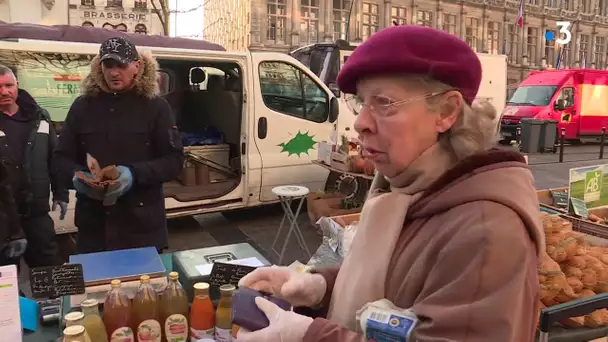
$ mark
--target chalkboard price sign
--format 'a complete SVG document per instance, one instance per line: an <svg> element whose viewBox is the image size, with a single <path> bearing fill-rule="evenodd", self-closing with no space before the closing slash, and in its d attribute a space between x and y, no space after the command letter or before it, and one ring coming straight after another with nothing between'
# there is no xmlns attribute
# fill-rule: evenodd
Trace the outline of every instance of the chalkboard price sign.
<svg viewBox="0 0 608 342"><path fill-rule="evenodd" d="M554 201L554 205L557 207L562 208L567 208L568 206L568 199L569 195L567 191L562 191L550 190Z"/></svg>
<svg viewBox="0 0 608 342"><path fill-rule="evenodd" d="M221 285L230 284L236 287L241 278L256 269L256 267L234 264L215 262L213 265L208 281L210 286L210 295L212 299L219 298L219 288Z"/></svg>
<svg viewBox="0 0 608 342"><path fill-rule="evenodd" d="M571 213L572 211L575 215L585 219L588 219L589 215L588 209L586 204L585 201L572 197L570 199L571 209Z"/></svg>
<svg viewBox="0 0 608 342"><path fill-rule="evenodd" d="M44 297L55 298L63 296L81 294L85 293L85 285L83 275L82 264L67 264L59 266L41 267L30 269L30 284L33 298L40 298Z"/></svg>

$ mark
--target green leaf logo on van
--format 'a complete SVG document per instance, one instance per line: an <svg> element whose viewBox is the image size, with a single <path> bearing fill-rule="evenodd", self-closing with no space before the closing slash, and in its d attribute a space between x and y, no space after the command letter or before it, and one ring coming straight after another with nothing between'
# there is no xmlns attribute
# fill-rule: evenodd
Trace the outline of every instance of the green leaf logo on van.
<svg viewBox="0 0 608 342"><path fill-rule="evenodd" d="M286 143L282 143L276 146L282 147L282 152L287 152L289 156L295 154L299 156L303 153L308 155L309 150L314 149L314 145L318 143L313 138L314 136L309 135L308 132L304 133L298 131L297 135Z"/></svg>

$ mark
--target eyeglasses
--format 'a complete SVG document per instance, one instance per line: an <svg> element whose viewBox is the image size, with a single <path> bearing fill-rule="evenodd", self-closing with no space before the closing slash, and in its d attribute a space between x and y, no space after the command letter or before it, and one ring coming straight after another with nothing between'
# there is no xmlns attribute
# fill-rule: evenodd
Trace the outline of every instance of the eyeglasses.
<svg viewBox="0 0 608 342"><path fill-rule="evenodd" d="M395 101L383 96L372 96L370 103L364 103L360 97L355 95L345 98L347 106L357 115L362 111L364 107L368 107L371 112L381 117L386 117L396 114L396 107L419 100L427 99L444 93L448 91L438 92L426 94L399 101Z"/></svg>

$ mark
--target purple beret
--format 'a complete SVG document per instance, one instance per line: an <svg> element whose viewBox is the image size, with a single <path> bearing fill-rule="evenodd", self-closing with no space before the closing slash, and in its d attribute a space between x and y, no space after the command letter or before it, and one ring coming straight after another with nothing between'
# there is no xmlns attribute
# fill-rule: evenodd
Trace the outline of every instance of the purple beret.
<svg viewBox="0 0 608 342"><path fill-rule="evenodd" d="M355 94L357 81L362 78L370 76L402 74L414 74L425 75L454 87L461 92L466 102L472 103L478 91L482 75L481 63L475 52L463 41L454 35L436 29L420 26L393 26L379 31L359 46L355 50L344 65L338 76L337 82L341 90L346 93Z"/></svg>

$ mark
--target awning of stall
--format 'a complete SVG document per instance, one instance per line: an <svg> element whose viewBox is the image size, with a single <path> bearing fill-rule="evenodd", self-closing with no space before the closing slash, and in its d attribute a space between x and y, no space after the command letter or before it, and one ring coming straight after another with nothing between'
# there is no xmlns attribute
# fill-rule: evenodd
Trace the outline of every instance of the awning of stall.
<svg viewBox="0 0 608 342"><path fill-rule="evenodd" d="M132 33L127 33L114 30L99 28L64 25L52 25L48 26L32 24L16 23L7 23L0 21L0 40L21 39L49 40L54 41L76 42L87 43L101 43L107 39L113 37L120 36L128 38L137 46L160 47L186 49L202 50L225 51L222 46L209 42L203 40L171 37L155 35L148 35Z"/></svg>

